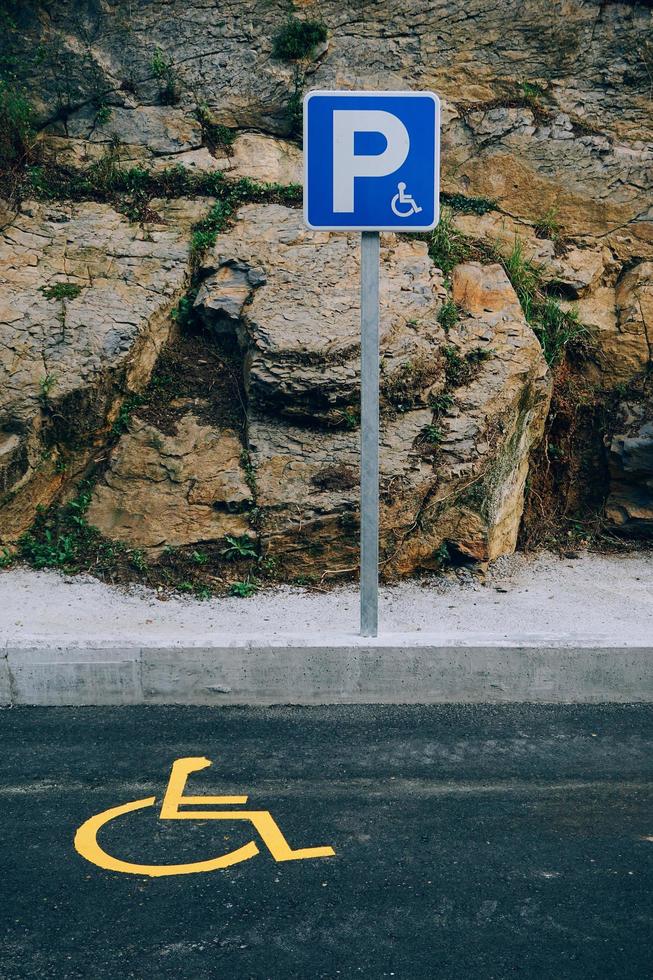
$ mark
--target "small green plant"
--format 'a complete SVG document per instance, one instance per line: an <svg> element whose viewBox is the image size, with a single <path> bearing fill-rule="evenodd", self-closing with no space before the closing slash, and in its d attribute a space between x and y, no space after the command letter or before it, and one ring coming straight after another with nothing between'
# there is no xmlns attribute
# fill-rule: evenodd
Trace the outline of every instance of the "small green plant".
<svg viewBox="0 0 653 980"><path fill-rule="evenodd" d="M113 559L120 546L103 538L99 531L87 523L86 514L91 498L91 486L85 483L79 487L78 495L63 506L46 510L39 507L33 527L20 538L17 547L17 556L24 560L37 569L58 568L70 571L78 571L83 568L98 567Z"/></svg>
<svg viewBox="0 0 653 980"><path fill-rule="evenodd" d="M120 407L118 414L110 430L111 436L117 437L128 431L133 412L145 402L145 397L141 394L131 394L125 400Z"/></svg>
<svg viewBox="0 0 653 980"><path fill-rule="evenodd" d="M581 356L588 357L595 345L590 330L580 322L576 310L563 310L557 298L546 294L541 271L537 265L524 257L522 243L517 240L509 256L501 260L520 301L525 316L541 344L545 358L550 367L561 361L567 350Z"/></svg>
<svg viewBox="0 0 653 980"><path fill-rule="evenodd" d="M71 300L79 296L82 290L81 286L73 283L65 282L61 282L45 287L41 287L41 291L48 300Z"/></svg>
<svg viewBox="0 0 653 980"><path fill-rule="evenodd" d="M216 123L213 118L208 106L205 102L200 102L197 107L196 112L196 116L202 127L204 141L209 148L214 152L219 149L229 152L237 134L235 130L222 124Z"/></svg>
<svg viewBox="0 0 653 980"><path fill-rule="evenodd" d="M456 347L450 346L446 346L442 350L445 360L445 376L448 386L456 387L463 383L467 376L468 368L464 359Z"/></svg>
<svg viewBox="0 0 653 980"><path fill-rule="evenodd" d="M543 215L535 221L534 227L536 236L543 239L550 239L554 241L558 238L560 230L560 225L557 219L557 208L552 207Z"/></svg>
<svg viewBox="0 0 653 980"><path fill-rule="evenodd" d="M47 402L49 399L50 393L56 384L56 377L54 374L48 373L39 380L39 396L42 402Z"/></svg>
<svg viewBox="0 0 653 980"><path fill-rule="evenodd" d="M195 549L191 554L191 559L196 565L203 566L207 564L209 560L209 556L202 552Z"/></svg>
<svg viewBox="0 0 653 980"><path fill-rule="evenodd" d="M258 589L258 585L255 581L249 580L239 581L231 583L229 590L230 595L242 598L247 598L254 594Z"/></svg>
<svg viewBox="0 0 653 980"><path fill-rule="evenodd" d="M443 208L438 226L434 230L431 234L429 242L429 254L435 265L447 276L451 273L455 266L469 258L471 251L470 245L463 234L456 229L453 220L453 212L448 208Z"/></svg>
<svg viewBox="0 0 653 980"><path fill-rule="evenodd" d="M358 410L350 407L347 407L342 410L341 414L342 422L345 428L351 431L357 428L360 423L360 418Z"/></svg>
<svg viewBox="0 0 653 980"><path fill-rule="evenodd" d="M2 547L4 548L0 548L0 569L6 569L10 567L13 563L14 559L14 555L12 553L7 547Z"/></svg>
<svg viewBox="0 0 653 980"><path fill-rule="evenodd" d="M290 17L284 26L274 38L272 54L277 59L288 62L310 59L316 47L327 40L327 30L324 24L317 21L303 21L295 17Z"/></svg>
<svg viewBox="0 0 653 980"><path fill-rule="evenodd" d="M490 359L495 352L494 348L486 348L478 346L466 353L465 358L468 364L473 365L479 364Z"/></svg>
<svg viewBox="0 0 653 980"><path fill-rule="evenodd" d="M193 312L193 300L187 295L181 298L178 303L171 312L171 318L182 330L189 326L192 320Z"/></svg>
<svg viewBox="0 0 653 980"><path fill-rule="evenodd" d="M148 563L142 549L132 549L129 553L129 558L133 566L138 572L143 573L147 571L148 567Z"/></svg>
<svg viewBox="0 0 653 980"><path fill-rule="evenodd" d="M533 311L532 328L539 340L547 363L552 366L559 362L568 351L583 357L589 356L595 346L591 331L580 321L576 310L564 310L555 297L545 297L543 301L537 303Z"/></svg>
<svg viewBox="0 0 653 980"><path fill-rule="evenodd" d="M112 109L109 105L103 104L99 104L96 110L95 117L95 126L103 126L110 120L112 113Z"/></svg>
<svg viewBox="0 0 653 980"><path fill-rule="evenodd" d="M451 394L447 392L443 392L439 394L431 397L429 401L429 405L433 410L435 415L438 416L445 414L453 407L455 400Z"/></svg>
<svg viewBox="0 0 653 980"><path fill-rule="evenodd" d="M444 192L440 195L441 203L455 212L466 214L474 214L481 216L496 208L496 202L485 198L469 197L456 193L448 193Z"/></svg>
<svg viewBox="0 0 653 980"><path fill-rule="evenodd" d="M424 441L434 444L437 444L441 442L444 436L444 432L441 426L440 426L435 423L432 423L424 427L422 434Z"/></svg>
<svg viewBox="0 0 653 980"><path fill-rule="evenodd" d="M264 575L270 578L275 578L279 570L279 559L273 556L268 556L260 561L260 567Z"/></svg>
<svg viewBox="0 0 653 980"><path fill-rule="evenodd" d="M34 138L34 110L29 101L15 88L6 81L0 79L0 169L6 170L26 160L29 154Z"/></svg>
<svg viewBox="0 0 653 980"><path fill-rule="evenodd" d="M157 48L154 53L150 62L150 67L153 74L158 81L159 85L159 101L164 105L173 105L177 103L180 97L173 62L168 60L161 49Z"/></svg>
<svg viewBox="0 0 653 980"><path fill-rule="evenodd" d="M258 559L258 554L253 543L252 539L245 535L237 538L227 535L225 538L228 546L220 552L227 560L248 559Z"/></svg>
<svg viewBox="0 0 653 980"><path fill-rule="evenodd" d="M434 553L434 557L441 567L445 567L451 564L451 556L448 548L446 542L442 542Z"/></svg>
<svg viewBox="0 0 653 980"><path fill-rule="evenodd" d="M508 256L503 259L502 263L521 304L527 319L529 319L531 308L539 290L541 282L541 275L536 265L531 261L525 258L522 241L516 239L512 249Z"/></svg>
<svg viewBox="0 0 653 980"><path fill-rule="evenodd" d="M538 84L533 82L526 81L521 83L520 87L523 98L528 102L538 102L546 93L544 88Z"/></svg>
<svg viewBox="0 0 653 980"><path fill-rule="evenodd" d="M218 201L212 207L207 216L195 225L191 239L191 257L196 263L206 250L215 244L218 234L223 231L233 210L233 205L225 201Z"/></svg>
<svg viewBox="0 0 653 980"><path fill-rule="evenodd" d="M447 299L443 304L440 309L437 317L438 321L447 333L460 320L460 312L458 307L452 299Z"/></svg>

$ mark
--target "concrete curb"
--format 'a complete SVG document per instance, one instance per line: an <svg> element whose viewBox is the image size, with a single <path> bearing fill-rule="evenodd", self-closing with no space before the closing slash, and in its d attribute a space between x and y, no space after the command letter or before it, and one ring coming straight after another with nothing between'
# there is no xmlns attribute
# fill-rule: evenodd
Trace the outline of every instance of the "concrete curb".
<svg viewBox="0 0 653 980"><path fill-rule="evenodd" d="M0 703L54 705L147 704L262 704L407 703L412 704L541 702L548 703L653 702L653 646L616 646L585 638L563 644L556 638L461 644L419 634L364 640L351 636L314 641L224 638L218 647L209 643L160 647L98 642L91 647L33 639L8 640L0 649Z"/></svg>

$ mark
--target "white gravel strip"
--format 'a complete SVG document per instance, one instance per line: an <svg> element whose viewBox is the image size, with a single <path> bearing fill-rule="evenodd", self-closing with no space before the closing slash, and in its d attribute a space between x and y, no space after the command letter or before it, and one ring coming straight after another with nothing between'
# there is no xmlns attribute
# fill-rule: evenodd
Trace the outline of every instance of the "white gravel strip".
<svg viewBox="0 0 653 980"><path fill-rule="evenodd" d="M653 552L643 552L621 556L584 554L577 560L546 554L533 557L518 555L496 561L483 585L467 574L407 582L380 590L381 637L396 642L403 636L423 642L431 638L456 643L516 641L527 643L585 641L611 646L637 646L653 644ZM279 644L291 637L328 643L331 638L356 635L358 628L358 593L351 585L321 594L294 588L266 589L247 599L225 598L202 601L184 597L163 600L147 589L110 587L90 577L65 577L57 573L18 568L0 572L0 645L92 643L96 645L191 646L202 643L235 644L263 638Z"/></svg>

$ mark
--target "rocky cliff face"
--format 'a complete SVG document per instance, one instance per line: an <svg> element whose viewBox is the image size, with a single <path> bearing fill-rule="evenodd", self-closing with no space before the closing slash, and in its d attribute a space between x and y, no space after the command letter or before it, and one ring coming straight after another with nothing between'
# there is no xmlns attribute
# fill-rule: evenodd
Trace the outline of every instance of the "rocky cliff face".
<svg viewBox="0 0 653 980"><path fill-rule="evenodd" d="M221 4L72 2L8 4L2 40L9 87L34 103L38 142L6 157L6 205L0 249L0 541L15 543L33 522L37 506L68 499L81 476L93 477L86 518L106 536L159 562L171 549L199 551L213 568L230 549L259 555L274 574L328 576L355 570L358 478L358 256L354 237L305 231L292 186L301 179L301 150L297 143L298 98L310 88L423 88L438 91L443 100L442 170L446 220L429 242L384 235L382 246L382 560L386 575L406 574L450 560L487 560L515 549L533 452L548 427L540 458L548 479L562 461L549 453L555 439L582 454L571 423L592 401L592 437L607 521L630 534L649 534L653 522L649 378L653 339L653 154L651 4L590 2L427 3L227 2ZM288 56L278 44L292 17L324 24L327 36Z"/></svg>

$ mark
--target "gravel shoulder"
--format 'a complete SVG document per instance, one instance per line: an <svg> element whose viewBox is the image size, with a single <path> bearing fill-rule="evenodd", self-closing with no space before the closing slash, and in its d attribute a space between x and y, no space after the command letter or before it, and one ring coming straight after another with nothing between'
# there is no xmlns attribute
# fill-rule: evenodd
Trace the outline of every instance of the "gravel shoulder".
<svg viewBox="0 0 653 980"><path fill-rule="evenodd" d="M535 557L516 555L497 561L491 568L484 585L468 574L406 582L380 590L381 639L407 635L439 638L456 644L480 640L497 643L515 636L557 642L580 637L620 646L649 644L653 636L653 553L644 552L622 556L585 554L574 560L545 553ZM16 568L0 573L0 642L72 642L93 639L99 643L190 645L212 639L217 643L264 637L281 643L286 637L313 635L322 639L356 635L358 628L358 592L352 585L320 594L294 588L267 589L247 599L224 598L202 601L186 598L163 598L148 589L111 587L94 579Z"/></svg>

